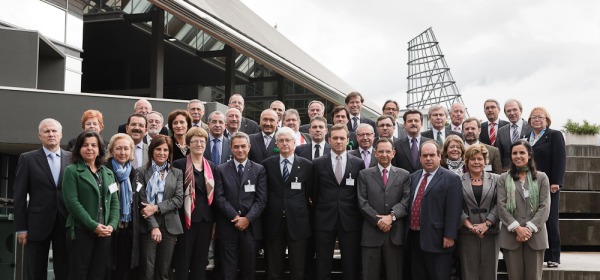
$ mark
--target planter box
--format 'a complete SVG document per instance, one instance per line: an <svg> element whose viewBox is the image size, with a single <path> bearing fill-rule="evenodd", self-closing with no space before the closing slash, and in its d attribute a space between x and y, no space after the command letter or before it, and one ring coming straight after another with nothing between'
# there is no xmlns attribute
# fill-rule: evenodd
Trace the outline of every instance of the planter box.
<svg viewBox="0 0 600 280"><path fill-rule="evenodd" d="M598 136L596 135L580 135L568 133L564 133L565 139L566 146L567 145L598 145Z"/></svg>

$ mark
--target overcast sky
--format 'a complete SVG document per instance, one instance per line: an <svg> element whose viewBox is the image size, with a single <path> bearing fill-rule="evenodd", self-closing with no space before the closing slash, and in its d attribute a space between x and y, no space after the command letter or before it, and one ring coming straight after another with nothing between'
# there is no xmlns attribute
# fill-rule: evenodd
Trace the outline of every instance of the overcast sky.
<svg viewBox="0 0 600 280"><path fill-rule="evenodd" d="M428 28L432 27L459 90L471 116L483 119L483 101L488 98L495 98L503 104L508 98L515 98L523 102L523 118L527 119L533 106L542 106L548 109L553 120L552 128L559 130L568 118L581 122L585 119L593 123L600 123L600 0L561 1L535 0L522 1L428 0L382 0L368 1L346 0L241 0L272 26L277 24L277 30L380 107L386 99L393 97L405 108L407 100L407 42ZM502 120L507 118L501 113Z"/></svg>

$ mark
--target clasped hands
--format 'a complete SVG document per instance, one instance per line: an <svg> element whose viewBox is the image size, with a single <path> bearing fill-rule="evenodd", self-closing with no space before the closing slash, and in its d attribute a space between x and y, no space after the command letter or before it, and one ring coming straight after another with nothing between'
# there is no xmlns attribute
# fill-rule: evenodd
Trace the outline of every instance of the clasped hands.
<svg viewBox="0 0 600 280"><path fill-rule="evenodd" d="M108 225L108 226L102 224L98 224L95 230L93 231L100 237L106 237L111 236L111 235L113 231L114 230L112 226Z"/></svg>
<svg viewBox="0 0 600 280"><path fill-rule="evenodd" d="M386 233L390 231L392 227L392 218L389 214L387 215L376 215L377 219L378 217L379 219L377 223L377 227L383 232L387 232Z"/></svg>
<svg viewBox="0 0 600 280"><path fill-rule="evenodd" d="M526 242L531 238L533 233L532 233L530 229L526 227L522 227L520 226L515 229L515 233L517 234L516 239L517 242L522 242L520 243Z"/></svg>
<svg viewBox="0 0 600 280"><path fill-rule="evenodd" d="M238 215L231 220L232 223L234 223L234 227L239 230L242 231L243 231L248 227L250 223L248 219L246 217L242 217Z"/></svg>
<svg viewBox="0 0 600 280"><path fill-rule="evenodd" d="M480 238L483 238L483 236L487 231L489 229L485 223L481 223L477 224L473 224L471 228L469 230Z"/></svg>

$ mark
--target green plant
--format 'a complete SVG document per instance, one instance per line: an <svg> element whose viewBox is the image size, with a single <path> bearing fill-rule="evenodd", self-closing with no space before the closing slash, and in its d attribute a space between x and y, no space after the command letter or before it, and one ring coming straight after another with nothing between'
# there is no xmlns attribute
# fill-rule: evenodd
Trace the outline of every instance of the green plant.
<svg viewBox="0 0 600 280"><path fill-rule="evenodd" d="M583 124L580 124L570 119L568 119L566 123L563 126L565 132L568 133L579 135L595 135L600 134L600 125L596 124L590 124L587 120L583 120Z"/></svg>

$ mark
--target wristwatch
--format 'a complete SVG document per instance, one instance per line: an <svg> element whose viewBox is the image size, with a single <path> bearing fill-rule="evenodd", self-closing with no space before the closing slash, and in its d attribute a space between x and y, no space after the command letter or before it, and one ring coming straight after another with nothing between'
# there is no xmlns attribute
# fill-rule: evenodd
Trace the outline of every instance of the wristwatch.
<svg viewBox="0 0 600 280"><path fill-rule="evenodd" d="M390 214L393 222L395 222L397 218L396 217L394 211L390 211Z"/></svg>

